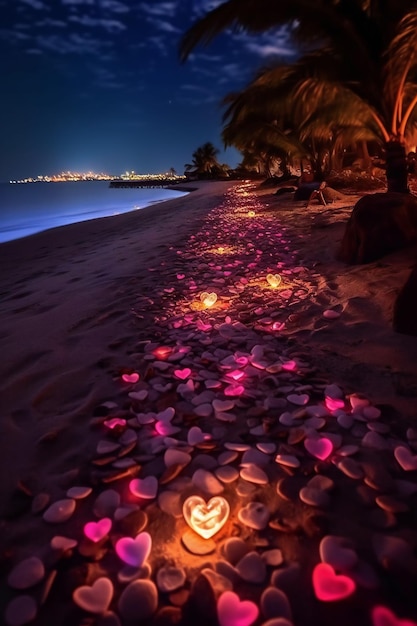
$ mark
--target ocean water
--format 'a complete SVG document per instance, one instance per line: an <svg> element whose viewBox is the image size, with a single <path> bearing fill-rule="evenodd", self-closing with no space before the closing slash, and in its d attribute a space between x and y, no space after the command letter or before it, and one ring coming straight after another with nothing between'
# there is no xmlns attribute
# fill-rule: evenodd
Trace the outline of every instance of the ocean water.
<svg viewBox="0 0 417 626"><path fill-rule="evenodd" d="M160 188L136 188L130 189L109 187L109 181L84 181L82 182L14 184L0 183L0 243L20 238L55 227L93 219L115 215L141 209L154 203L177 198L187 193Z"/></svg>

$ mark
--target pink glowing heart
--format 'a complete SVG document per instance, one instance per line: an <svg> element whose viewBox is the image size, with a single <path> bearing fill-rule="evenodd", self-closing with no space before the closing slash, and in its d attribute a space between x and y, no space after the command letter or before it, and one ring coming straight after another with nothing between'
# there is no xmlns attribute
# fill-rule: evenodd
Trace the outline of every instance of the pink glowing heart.
<svg viewBox="0 0 417 626"><path fill-rule="evenodd" d="M172 287L170 288L164 288L164 292L168 293L169 294L173 293L174 292L174 288Z"/></svg>
<svg viewBox="0 0 417 626"><path fill-rule="evenodd" d="M220 626L249 626L255 622L259 614L259 610L256 604L248 600L241 601L238 595L230 591L225 591L219 598L217 604L217 613Z"/></svg>
<svg viewBox="0 0 417 626"><path fill-rule="evenodd" d="M345 404L344 400L342 399L337 398L333 398L326 396L325 400L325 404L328 410L331 411L335 411L339 409L343 409Z"/></svg>
<svg viewBox="0 0 417 626"><path fill-rule="evenodd" d="M96 543L100 541L108 535L112 526L112 522L110 518L103 518L96 522L90 522L84 525L84 533L87 538L92 542Z"/></svg>
<svg viewBox="0 0 417 626"><path fill-rule="evenodd" d="M200 296L200 300L206 308L210 308L211 307L216 303L217 299L217 294L214 292L209 293L207 292L203 292Z"/></svg>
<svg viewBox="0 0 417 626"><path fill-rule="evenodd" d="M229 378L232 378L233 380L238 381L242 379L245 375L241 370L235 370L231 372L229 372L225 375Z"/></svg>
<svg viewBox="0 0 417 626"><path fill-rule="evenodd" d="M332 442L328 439L324 437L314 437L310 438L305 438L304 445L307 451L313 456L321 460L325 460L329 457L333 450L333 446Z"/></svg>
<svg viewBox="0 0 417 626"><path fill-rule="evenodd" d="M122 418L115 417L104 421L104 424L107 428L112 429L116 428L118 426L126 426L126 420Z"/></svg>
<svg viewBox="0 0 417 626"><path fill-rule="evenodd" d="M87 586L87 585L79 587L73 592L73 599L76 605L88 612L95 614L101 614L106 612L109 606L113 596L113 585L110 579L103 577L97 579L92 586Z"/></svg>
<svg viewBox="0 0 417 626"><path fill-rule="evenodd" d="M155 429L158 434L162 436L170 436L178 432L180 430L179 429L171 424L172 423L159 421L155 423Z"/></svg>
<svg viewBox="0 0 417 626"><path fill-rule="evenodd" d="M285 323L283 323L275 321L272 325L272 330L276 331L280 331L284 329L285 327Z"/></svg>
<svg viewBox="0 0 417 626"><path fill-rule="evenodd" d="M373 607L371 615L373 626L417 626L416 622L406 619L397 618L395 614L388 608L381 605Z"/></svg>
<svg viewBox="0 0 417 626"><path fill-rule="evenodd" d="M189 368L185 368L183 369L178 369L174 370L174 374L177 378L181 380L185 380L187 378L191 375L191 369Z"/></svg>
<svg viewBox="0 0 417 626"><path fill-rule="evenodd" d="M132 494L137 497L145 499L153 499L156 497L158 488L158 482L155 476L149 476L142 479L139 478L131 480L129 484L129 489Z"/></svg>
<svg viewBox="0 0 417 626"><path fill-rule="evenodd" d="M188 525L198 534L205 539L209 539L223 527L229 517L230 509L228 502L223 497L219 496L213 497L206 503L204 499L199 496L191 496L184 501L183 508L183 512L184 518Z"/></svg>
<svg viewBox="0 0 417 626"><path fill-rule="evenodd" d="M122 380L127 383L132 384L138 382L139 378L139 374L134 372L135 373L127 374L123 374L122 376Z"/></svg>
<svg viewBox="0 0 417 626"><path fill-rule="evenodd" d="M241 395L245 392L245 388L241 385L234 384L227 386L224 390L224 395L230 397L236 397Z"/></svg>
<svg viewBox="0 0 417 626"><path fill-rule="evenodd" d="M313 569L313 586L316 597L321 601L328 602L338 601L348 597L356 590L356 584L351 578L345 575L340 575L336 574L332 566L326 563L320 563Z"/></svg>
<svg viewBox="0 0 417 626"><path fill-rule="evenodd" d="M185 275L183 274L177 274L177 279L179 280L183 280L185 277Z"/></svg>
<svg viewBox="0 0 417 626"><path fill-rule="evenodd" d="M152 545L152 540L150 535L146 532L142 532L137 535L135 539L128 537L124 537L118 540L115 547L117 554L122 561L131 566L139 568L143 566L149 556Z"/></svg>
<svg viewBox="0 0 417 626"><path fill-rule="evenodd" d="M240 367L245 367L249 362L248 358L245 356L237 356L239 357L235 357L235 360L236 364Z"/></svg>

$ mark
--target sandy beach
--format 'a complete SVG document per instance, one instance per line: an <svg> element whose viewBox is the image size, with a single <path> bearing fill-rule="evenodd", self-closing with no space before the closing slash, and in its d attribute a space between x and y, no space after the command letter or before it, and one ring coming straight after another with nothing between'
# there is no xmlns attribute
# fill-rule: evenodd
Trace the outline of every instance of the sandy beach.
<svg viewBox="0 0 417 626"><path fill-rule="evenodd" d="M367 265L347 266L334 259L357 194L326 206L293 201L291 195L277 196L253 183L198 182L191 194L128 214L67 226L0 245L1 345L0 439L1 443L0 556L2 594L0 612L7 624L117 626L127 624L251 626L308 626L312 625L407 626L416 623L417 537L417 338L394 333L391 327L393 302L415 263L415 249L399 252ZM219 531L205 538L203 529L218 523Z"/></svg>

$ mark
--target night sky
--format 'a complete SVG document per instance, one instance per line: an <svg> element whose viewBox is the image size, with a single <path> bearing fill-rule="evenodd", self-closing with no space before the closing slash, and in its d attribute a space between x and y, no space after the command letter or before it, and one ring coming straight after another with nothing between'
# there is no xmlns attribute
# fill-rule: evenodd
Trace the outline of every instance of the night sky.
<svg viewBox="0 0 417 626"><path fill-rule="evenodd" d="M193 21L216 4L208 0L154 0L147 2L128 0L0 0L1 119L0 181L43 174L53 174L64 170L105 172L118 175L128 169L141 173L164 172L173 166L181 175L195 148L210 140L220 151L219 160L234 167L241 159L241 155L231 148L224 153L220 135L223 96L244 86L262 66L292 54L286 32L275 31L259 36L231 33L220 36L207 48L199 47L185 64L179 63L178 46L181 37Z"/></svg>

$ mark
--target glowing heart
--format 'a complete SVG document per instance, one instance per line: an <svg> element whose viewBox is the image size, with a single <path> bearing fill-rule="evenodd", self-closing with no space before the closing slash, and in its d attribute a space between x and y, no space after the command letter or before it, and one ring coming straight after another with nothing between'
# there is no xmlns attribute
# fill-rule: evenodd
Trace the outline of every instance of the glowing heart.
<svg viewBox="0 0 417 626"><path fill-rule="evenodd" d="M185 380L187 378L191 375L191 369L189 368L188 368L181 369L177 369L174 371L174 375L181 380Z"/></svg>
<svg viewBox="0 0 417 626"><path fill-rule="evenodd" d="M304 445L307 451L313 456L321 460L324 460L329 457L333 450L333 446L332 442L328 439L324 437L313 437L309 438L305 438Z"/></svg>
<svg viewBox="0 0 417 626"><path fill-rule="evenodd" d="M110 518L103 518L96 522L90 522L84 525L84 533L88 539L96 543L100 541L106 536L107 536L112 526L112 522Z"/></svg>
<svg viewBox="0 0 417 626"><path fill-rule="evenodd" d="M200 295L200 299L206 308L210 308L211 307L216 303L217 299L217 295L215 292L207 293L209 292L204 292Z"/></svg>
<svg viewBox="0 0 417 626"><path fill-rule="evenodd" d="M373 626L417 626L416 622L406 619L400 619L388 608L381 605L375 606L372 610L372 622Z"/></svg>
<svg viewBox="0 0 417 626"><path fill-rule="evenodd" d="M185 520L190 527L204 539L208 539L217 533L225 524L229 516L230 508L228 503L223 497L217 496L212 498L206 503L203 498L196 496L191 496L185 500L183 507L183 513Z"/></svg>
<svg viewBox="0 0 417 626"><path fill-rule="evenodd" d="M267 273L266 279L269 285L273 288L278 288L283 280L279 274L273 274L269 273L268 275Z"/></svg>
<svg viewBox="0 0 417 626"><path fill-rule="evenodd" d="M249 211L248 214L249 217L255 217L256 214L255 211Z"/></svg>
<svg viewBox="0 0 417 626"><path fill-rule="evenodd" d="M124 537L118 540L115 547L117 553L120 559L129 565L139 568L145 563L150 553L152 545L152 540L150 534L143 532L137 535L135 539L128 537Z"/></svg>
<svg viewBox="0 0 417 626"><path fill-rule="evenodd" d="M343 409L345 404L344 400L342 399L336 398L332 398L328 396L326 396L325 401L326 406L329 411L335 411L339 409Z"/></svg>
<svg viewBox="0 0 417 626"><path fill-rule="evenodd" d="M241 601L238 595L230 591L226 591L218 598L217 609L218 619L221 626L249 626L255 622L259 613L258 607L252 601Z"/></svg>
<svg viewBox="0 0 417 626"><path fill-rule="evenodd" d="M313 586L316 597L321 601L328 602L338 601L348 597L356 590L356 583L349 577L345 575L337 575L332 566L326 563L320 563L313 569Z"/></svg>
<svg viewBox="0 0 417 626"><path fill-rule="evenodd" d="M134 372L135 373L127 374L123 374L122 376L122 380L127 383L132 384L138 382L139 378L139 374Z"/></svg>
<svg viewBox="0 0 417 626"><path fill-rule="evenodd" d="M91 613L97 614L101 614L106 612L109 606L113 596L113 585L110 579L103 577L95 581L92 586L82 586L77 588L73 593L73 600L80 608Z"/></svg>

